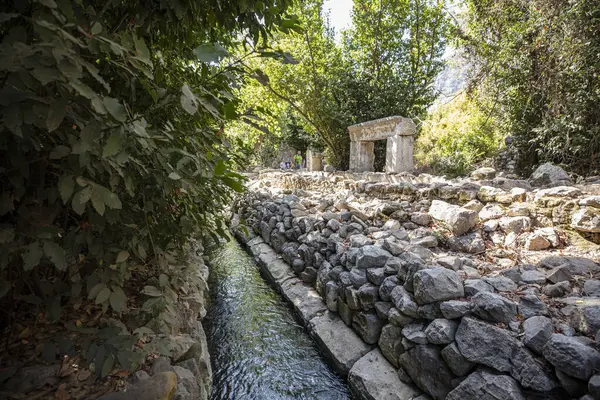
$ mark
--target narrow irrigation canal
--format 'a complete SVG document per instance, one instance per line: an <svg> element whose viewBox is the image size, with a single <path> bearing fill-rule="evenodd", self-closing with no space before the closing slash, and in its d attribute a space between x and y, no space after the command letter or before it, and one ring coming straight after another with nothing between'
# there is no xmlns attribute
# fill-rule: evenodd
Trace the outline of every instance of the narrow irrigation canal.
<svg viewBox="0 0 600 400"><path fill-rule="evenodd" d="M207 331L213 367L213 385L212 400L233 399L249 399L264 400L295 399L344 400L350 398L345 382L330 369L307 333L296 321L292 312L273 289L262 279L257 265L236 241L233 240L212 251L211 258L212 301L208 318L209 326Z"/></svg>

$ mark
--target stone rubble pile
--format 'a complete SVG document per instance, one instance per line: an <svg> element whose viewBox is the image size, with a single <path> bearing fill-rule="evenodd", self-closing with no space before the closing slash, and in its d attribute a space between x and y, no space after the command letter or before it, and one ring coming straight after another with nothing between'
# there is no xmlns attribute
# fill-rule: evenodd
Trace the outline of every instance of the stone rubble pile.
<svg viewBox="0 0 600 400"><path fill-rule="evenodd" d="M262 174L248 186L252 188L234 207L237 222L247 227L249 237L259 236L271 246L303 282L314 286L332 313L337 313L343 322L354 329L366 344L376 345L404 382L416 386L432 399L600 399L600 351L600 265L590 258L568 253L563 227L586 233L600 232L600 200L595 185L566 186L565 177L555 171L542 176L547 187L534 189L528 181L493 177L491 171L482 171L477 177L488 181L463 180L459 182L423 181L406 176L404 182L367 182L338 175L326 176L311 174ZM538 261L528 263L521 261L524 254ZM558 186L551 186L554 178L558 178Z"/></svg>

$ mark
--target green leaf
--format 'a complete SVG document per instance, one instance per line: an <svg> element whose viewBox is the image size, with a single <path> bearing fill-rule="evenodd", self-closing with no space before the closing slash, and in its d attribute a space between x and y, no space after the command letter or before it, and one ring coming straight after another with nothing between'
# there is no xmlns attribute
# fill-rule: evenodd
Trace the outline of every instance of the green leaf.
<svg viewBox="0 0 600 400"><path fill-rule="evenodd" d="M101 304L108 300L110 300L109 299L111 292L109 288L107 287L103 287L99 292L95 300L96 305L97 304Z"/></svg>
<svg viewBox="0 0 600 400"><path fill-rule="evenodd" d="M102 192L98 190L92 189L92 193L91 200L93 206L97 213L101 215L104 215L105 209L105 204L103 198Z"/></svg>
<svg viewBox="0 0 600 400"><path fill-rule="evenodd" d="M239 181L235 179L231 178L227 176L224 176L220 178L224 183L235 191L238 192L244 192L244 188L243 184Z"/></svg>
<svg viewBox="0 0 600 400"><path fill-rule="evenodd" d="M214 174L218 176L220 176L224 174L226 170L226 165L223 160L219 160L215 165L214 170Z"/></svg>
<svg viewBox="0 0 600 400"><path fill-rule="evenodd" d="M49 132L56 130L60 125L64 118L66 113L66 109L67 101L64 97L54 101L49 108L48 114L46 120L46 126Z"/></svg>
<svg viewBox="0 0 600 400"><path fill-rule="evenodd" d="M15 236L15 232L14 228L3 228L1 229L0 230L0 244L3 244L8 243L14 240Z"/></svg>
<svg viewBox="0 0 600 400"><path fill-rule="evenodd" d="M176 180L180 180L181 178L181 177L178 173L174 172L172 172L168 175L169 179Z"/></svg>
<svg viewBox="0 0 600 400"><path fill-rule="evenodd" d="M225 48L218 44L203 44L194 49L194 53L199 61L208 63L209 62L218 62L223 58L229 55L229 54Z"/></svg>
<svg viewBox="0 0 600 400"><path fill-rule="evenodd" d="M58 70L54 68L44 67L38 67L31 71L31 75L39 81L42 85L46 85L51 82L53 82L61 78L61 75Z"/></svg>
<svg viewBox="0 0 600 400"><path fill-rule="evenodd" d="M76 193L72 201L72 205L73 209L77 214L82 215L85 210L86 203L90 200L92 193L92 189L88 186Z"/></svg>
<svg viewBox="0 0 600 400"><path fill-rule="evenodd" d="M112 156L118 153L121 149L121 136L117 133L113 133L107 140L105 145L103 149L103 156L106 157Z"/></svg>
<svg viewBox="0 0 600 400"><path fill-rule="evenodd" d="M198 101L196 97L191 90L187 84L182 87L182 93L180 98L180 102L185 111L189 113L190 115L194 115L197 111Z"/></svg>
<svg viewBox="0 0 600 400"><path fill-rule="evenodd" d="M121 288L117 287L113 287L113 291L110 296L110 304L114 311L119 313L125 311L127 307L126 305L127 301L127 297Z"/></svg>
<svg viewBox="0 0 600 400"><path fill-rule="evenodd" d="M99 124L94 121L87 124L81 132L80 136L82 141L87 145L91 147L95 141L101 138L102 132Z"/></svg>
<svg viewBox="0 0 600 400"><path fill-rule="evenodd" d="M127 118L126 115L124 106L116 99L111 97L103 97L103 103L106 108L112 117L116 120L120 122L125 122Z"/></svg>
<svg viewBox="0 0 600 400"><path fill-rule="evenodd" d="M169 279L167 275L163 273L159 275L159 282L162 287L166 287L169 286Z"/></svg>
<svg viewBox="0 0 600 400"><path fill-rule="evenodd" d="M114 262L118 263L126 261L129 257L130 255L128 251L124 250L119 252L116 258L116 261Z"/></svg>
<svg viewBox="0 0 600 400"><path fill-rule="evenodd" d="M163 295L163 294L159 289L154 286L145 286L143 290L142 289L142 293L148 296L155 297L159 297Z"/></svg>
<svg viewBox="0 0 600 400"><path fill-rule="evenodd" d="M68 147L63 145L58 145L50 152L49 157L51 159L58 159L63 158L70 154L72 150Z"/></svg>
<svg viewBox="0 0 600 400"><path fill-rule="evenodd" d="M144 38L138 37L134 32L133 37L137 54L143 59L148 62L150 58L150 54L148 49L143 39Z"/></svg>
<svg viewBox="0 0 600 400"><path fill-rule="evenodd" d="M113 194L110 190L106 189L103 193L103 200L105 205L112 209L122 209L122 203L118 196L114 193Z"/></svg>
<svg viewBox="0 0 600 400"><path fill-rule="evenodd" d="M74 180L72 175L65 175L60 178L58 183L58 187L61 198L65 205L71 197L73 193L74 189Z"/></svg>
<svg viewBox="0 0 600 400"><path fill-rule="evenodd" d="M39 3L47 7L52 8L57 8L57 5L55 1L53 0L37 0Z"/></svg>
<svg viewBox="0 0 600 400"><path fill-rule="evenodd" d="M93 90L88 86L77 80L78 81L73 81L69 82L69 85L75 89L80 95L88 99L93 99L98 96L97 95L95 91Z"/></svg>
<svg viewBox="0 0 600 400"><path fill-rule="evenodd" d="M101 378L108 376L113 367L115 361L115 357L114 354L109 354L102 365L101 374Z"/></svg>
<svg viewBox="0 0 600 400"><path fill-rule="evenodd" d="M4 280L0 281L0 299L4 297L12 287L12 283L10 281L2 279Z"/></svg>
<svg viewBox="0 0 600 400"><path fill-rule="evenodd" d="M100 23L96 22L92 27L90 33L93 35L97 35L101 33L102 31L102 27Z"/></svg>
<svg viewBox="0 0 600 400"><path fill-rule="evenodd" d="M91 300L96 298L101 290L107 287L105 283L98 283L89 291L88 298L89 299Z"/></svg>
<svg viewBox="0 0 600 400"><path fill-rule="evenodd" d="M22 255L22 257L24 262L23 267L25 271L29 271L39 264L41 258L43 254L43 252L39 242L35 241L26 247L26 251Z"/></svg>
<svg viewBox="0 0 600 400"><path fill-rule="evenodd" d="M2 23L19 16L19 14L11 13L0 13L0 23Z"/></svg>
<svg viewBox="0 0 600 400"><path fill-rule="evenodd" d="M44 253L59 270L64 271L67 267L65 250L58 244L54 242L50 241L44 241Z"/></svg>

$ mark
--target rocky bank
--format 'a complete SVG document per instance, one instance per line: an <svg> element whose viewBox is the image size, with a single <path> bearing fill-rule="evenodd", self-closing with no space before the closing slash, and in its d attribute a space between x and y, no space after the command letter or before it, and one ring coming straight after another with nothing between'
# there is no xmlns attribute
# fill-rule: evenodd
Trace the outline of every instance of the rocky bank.
<svg viewBox="0 0 600 400"><path fill-rule="evenodd" d="M413 176L409 174L287 173L268 171L251 176L248 193L234 205L234 229L268 271L300 313L318 341L328 341L337 370L349 376L349 383L360 398L411 399L600 399L600 351L600 269L596 236L600 231L600 186L594 178L575 183L559 168L546 163L527 180L496 177L492 169L477 170L469 179L451 180L425 175ZM349 329L361 338L359 343L347 333Z"/></svg>

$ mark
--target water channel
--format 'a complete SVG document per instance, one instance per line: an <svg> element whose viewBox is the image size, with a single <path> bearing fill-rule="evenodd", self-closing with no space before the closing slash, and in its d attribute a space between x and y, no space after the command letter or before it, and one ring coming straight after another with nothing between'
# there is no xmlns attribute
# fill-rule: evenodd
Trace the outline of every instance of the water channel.
<svg viewBox="0 0 600 400"><path fill-rule="evenodd" d="M261 276L257 265L234 239L211 251L211 293L212 299L208 316L207 332L213 369L213 400L240 399L264 400L295 399L344 400L351 398L344 380L334 373L320 355L314 343L302 326L298 324L291 310Z"/></svg>

